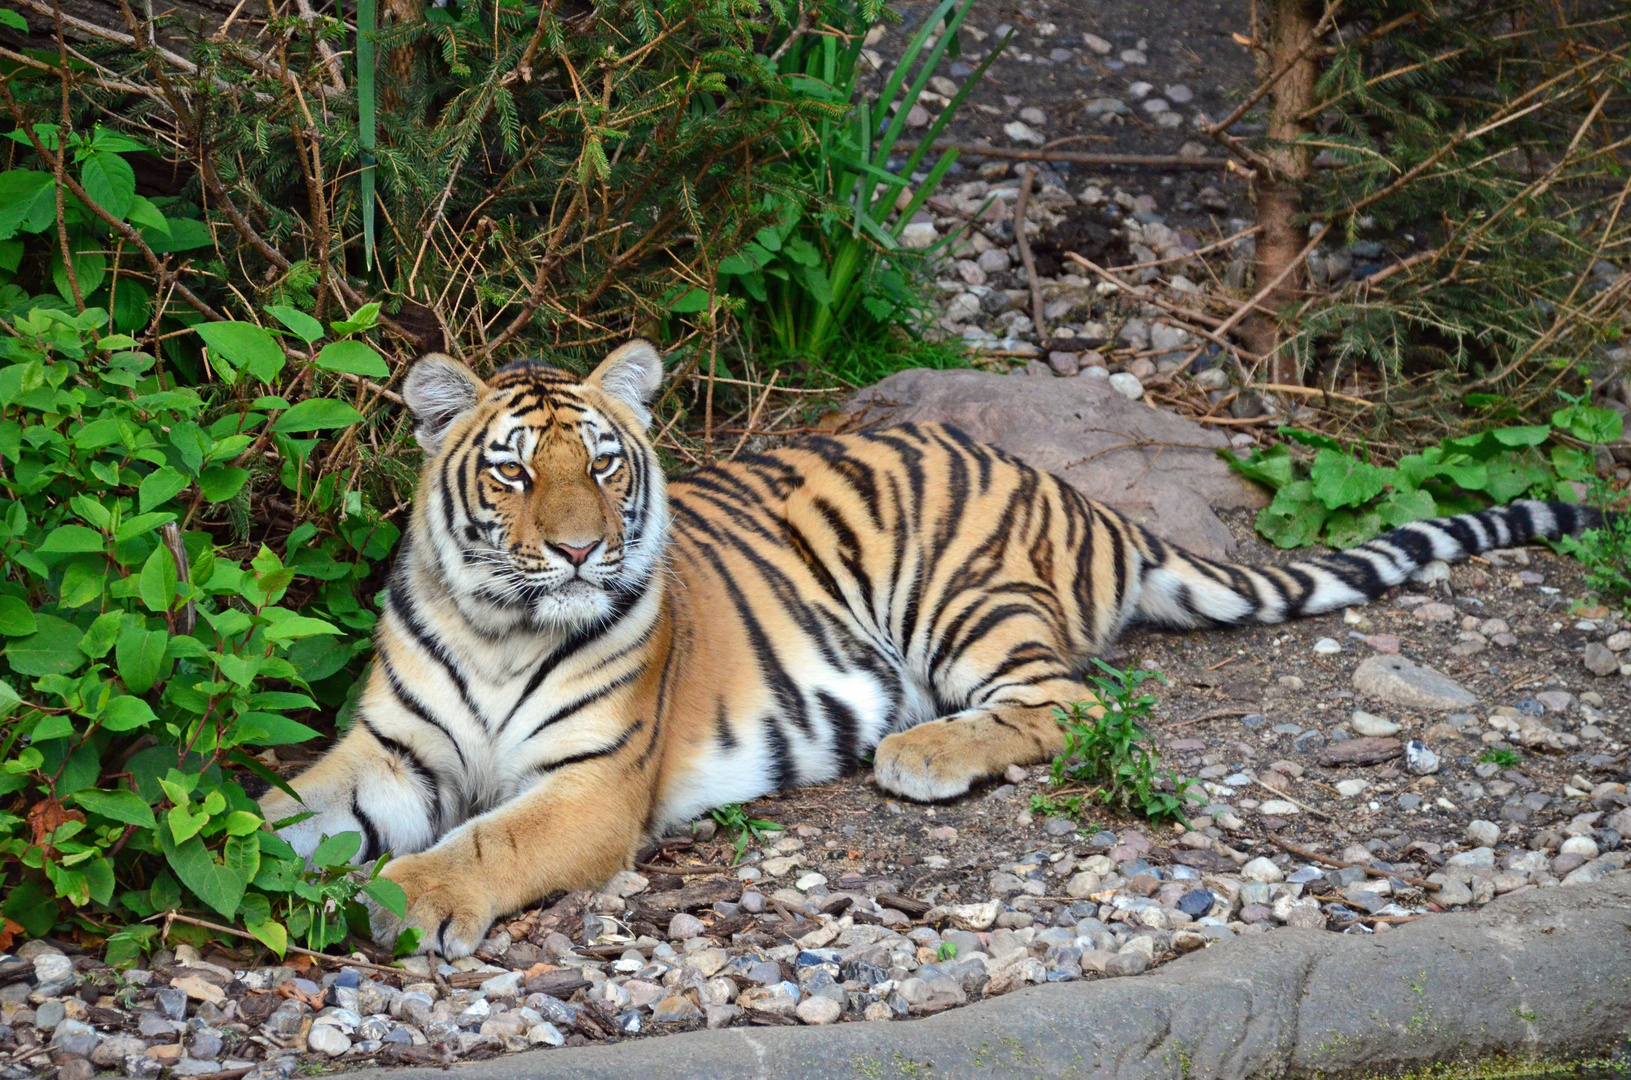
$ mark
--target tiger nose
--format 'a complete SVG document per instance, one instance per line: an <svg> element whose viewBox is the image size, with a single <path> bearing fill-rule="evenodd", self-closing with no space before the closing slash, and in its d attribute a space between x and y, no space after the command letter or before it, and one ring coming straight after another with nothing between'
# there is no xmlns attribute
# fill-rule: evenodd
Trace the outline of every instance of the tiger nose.
<svg viewBox="0 0 1631 1080"><path fill-rule="evenodd" d="M565 556L572 565L581 566L587 559L600 542L596 541L584 546L576 546L558 542L550 542L549 546Z"/></svg>

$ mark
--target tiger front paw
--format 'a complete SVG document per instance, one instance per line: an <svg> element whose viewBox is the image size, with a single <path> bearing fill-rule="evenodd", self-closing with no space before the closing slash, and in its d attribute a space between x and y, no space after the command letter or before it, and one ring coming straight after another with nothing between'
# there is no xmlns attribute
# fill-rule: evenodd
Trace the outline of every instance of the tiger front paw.
<svg viewBox="0 0 1631 1080"><path fill-rule="evenodd" d="M874 779L882 789L919 801L940 801L963 794L987 771L965 738L959 736L944 719L922 723L888 736L880 742L874 756Z"/></svg>
<svg viewBox="0 0 1631 1080"><path fill-rule="evenodd" d="M450 959L472 954L481 943L496 913L488 892L470 879L475 877L444 854L433 851L393 858L381 873L402 887L408 899L403 919L369 899L370 923L376 942L392 948L402 931L412 927L421 931L415 952L434 951Z"/></svg>

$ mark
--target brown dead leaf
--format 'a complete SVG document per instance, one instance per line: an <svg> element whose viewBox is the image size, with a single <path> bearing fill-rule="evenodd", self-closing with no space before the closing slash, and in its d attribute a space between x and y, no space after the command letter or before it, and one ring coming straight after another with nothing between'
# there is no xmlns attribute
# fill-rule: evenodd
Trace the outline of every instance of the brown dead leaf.
<svg viewBox="0 0 1631 1080"><path fill-rule="evenodd" d="M49 854L50 848L46 841L53 833L67 821L72 820L83 823L86 819L82 811L66 809L61 802L53 797L47 797L31 807L26 816L32 832L33 844L47 848Z"/></svg>
<svg viewBox="0 0 1631 1080"><path fill-rule="evenodd" d="M274 992L282 997L300 1001L311 1007L315 1011L324 1008L324 995L320 992L314 994L306 992L297 987L292 980L279 984L274 988Z"/></svg>
<svg viewBox="0 0 1631 1080"><path fill-rule="evenodd" d="M23 927L9 918L5 918L0 929L0 951L9 950L16 935L22 933Z"/></svg>

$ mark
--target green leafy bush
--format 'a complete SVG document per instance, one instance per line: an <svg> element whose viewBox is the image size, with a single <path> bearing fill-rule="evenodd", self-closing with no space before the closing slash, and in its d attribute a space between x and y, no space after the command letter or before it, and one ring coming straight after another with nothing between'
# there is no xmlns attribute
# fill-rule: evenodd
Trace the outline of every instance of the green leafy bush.
<svg viewBox="0 0 1631 1080"><path fill-rule="evenodd" d="M732 861L734 865L745 853L749 839L762 843L768 833L784 831L785 826L771 821L751 818L742 803L731 803L712 810L709 814L719 826L735 838L735 855Z"/></svg>
<svg viewBox="0 0 1631 1080"><path fill-rule="evenodd" d="M1619 439L1623 420L1617 412L1574 402L1554 412L1550 424L1498 428L1478 434L1447 439L1437 446L1400 458L1395 467L1377 465L1326 436L1287 427L1278 429L1287 442L1254 451L1243 461L1227 450L1219 453L1238 473L1275 490L1275 500L1256 518L1257 531L1283 549L1324 542L1340 549L1358 544L1387 529L1427 517L1477 511L1523 497L1579 501L1575 483L1591 482L1596 474L1591 447ZM1312 459L1292 452L1292 442L1313 450Z"/></svg>
<svg viewBox="0 0 1631 1080"><path fill-rule="evenodd" d="M890 331L917 323L922 304L912 279L948 241L948 237L924 251L902 247L901 235L956 161L957 151L942 151L915 187L910 181L930 155L932 145L1007 41L990 50L893 173L886 167L924 88L944 59L958 56L958 33L972 0L941 0L906 44L899 62L875 96L864 87L862 52L867 29L877 18L876 4L850 3L835 23L847 32L847 39L827 31L802 37L780 59L778 72L787 91L822 115L812 131L788 131L786 164L772 171L778 183L761 204L771 221L718 266L720 284L741 301L743 333L750 350L766 346L775 358L819 361L826 371L844 377L862 354L874 352L889 340ZM697 288L676 302L675 311L707 305L707 292Z"/></svg>
<svg viewBox="0 0 1631 1080"><path fill-rule="evenodd" d="M283 784L252 752L318 736L301 718L346 698L330 680L357 660L375 617L357 593L396 539L395 527L361 511L328 536L308 522L288 533L284 559L269 547L225 546L193 524L213 508L240 498L256 462L274 457L286 487L316 505L302 465L322 438L363 419L350 403L316 395L292 403L273 391L286 377L282 335L247 322L200 325L217 383L204 388L184 386L127 335L107 333L108 311L93 307L76 314L43 306L13 320L10 336L0 337L0 637L0 703L6 719L0 749L0 913L28 935L48 934L64 915L80 932L110 937L110 961L132 962L152 927L117 930L125 922L186 908L237 921L280 953L293 937L321 949L349 931L343 908L360 888L399 909L401 892L383 878L359 884L340 872L361 841L354 833L325 840L312 872L264 824L238 779L246 774ZM295 387L327 370L369 369L384 362L360 339L330 342L286 381ZM324 333L311 317L290 309L273 313L310 342ZM372 312L331 328L337 336L367 328Z"/></svg>
<svg viewBox="0 0 1631 1080"><path fill-rule="evenodd" d="M1055 709L1056 719L1064 729L1065 747L1052 763L1049 778L1056 791L1033 796L1032 812L1082 819L1088 805L1095 803L1158 821L1175 820L1186 823L1185 807L1202 797L1192 792L1193 779L1180 779L1172 770L1159 768L1159 755L1144 724L1157 701L1154 695L1139 690L1141 684L1152 678L1164 683L1164 676L1137 669L1123 672L1095 657L1092 662L1106 674L1089 677L1098 691L1098 701L1075 703L1069 711ZM1102 705L1105 714L1095 720L1087 710Z"/></svg>

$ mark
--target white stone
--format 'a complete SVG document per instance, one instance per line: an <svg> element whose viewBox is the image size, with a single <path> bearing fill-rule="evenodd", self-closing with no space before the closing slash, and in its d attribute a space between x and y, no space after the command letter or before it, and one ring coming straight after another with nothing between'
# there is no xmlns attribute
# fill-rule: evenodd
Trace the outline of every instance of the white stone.
<svg viewBox="0 0 1631 1080"><path fill-rule="evenodd" d="M1400 725L1362 710L1356 710L1352 713L1351 726L1358 735L1373 737L1385 737L1395 735L1400 729Z"/></svg>
<svg viewBox="0 0 1631 1080"><path fill-rule="evenodd" d="M1003 130L1010 140L1014 142L1040 146L1044 145L1047 141L1045 136L1024 122L1015 120L1004 125Z"/></svg>
<svg viewBox="0 0 1631 1080"><path fill-rule="evenodd" d="M1259 857L1247 862L1240 870L1240 876L1245 880L1272 884L1283 880L1283 873L1280 868L1267 858Z"/></svg>
<svg viewBox="0 0 1631 1080"><path fill-rule="evenodd" d="M1500 827L1488 820L1476 819L1468 823L1465 834L1468 841L1479 847L1492 847L1498 842L1500 835Z"/></svg>
<svg viewBox="0 0 1631 1080"><path fill-rule="evenodd" d="M1370 787L1369 782L1362 779L1349 779L1338 782L1335 786L1340 795L1346 798L1352 798L1357 797Z"/></svg>
<svg viewBox="0 0 1631 1080"><path fill-rule="evenodd" d="M1091 33L1084 33L1082 37L1083 43L1096 54L1107 55L1111 52L1113 47L1111 43L1100 37Z"/></svg>
<svg viewBox="0 0 1631 1080"><path fill-rule="evenodd" d="M1589 836L1574 836L1564 840L1559 849L1560 854L1567 855L1581 855L1588 859L1595 859L1599 854L1599 848L1595 841Z"/></svg>
<svg viewBox="0 0 1631 1080"><path fill-rule="evenodd" d="M1142 398L1144 394L1144 387L1136 375L1124 371L1109 376L1109 385L1127 399L1136 401Z"/></svg>
<svg viewBox="0 0 1631 1080"><path fill-rule="evenodd" d="M1330 638L1321 638L1313 645L1313 652L1319 655L1332 655L1340 653L1343 647L1336 641Z"/></svg>
<svg viewBox="0 0 1631 1080"><path fill-rule="evenodd" d="M563 1046L565 1042L564 1036L553 1024L545 1022L534 1025L527 1031L526 1036L529 1045L535 1045Z"/></svg>
<svg viewBox="0 0 1631 1080"><path fill-rule="evenodd" d="M911 222L902 229L900 242L903 247L914 250L921 250L927 248L936 242L939 238L933 222Z"/></svg>
<svg viewBox="0 0 1631 1080"><path fill-rule="evenodd" d="M310 1050L332 1057L341 1056L351 1049L351 1040L336 1027L329 1024L321 1024L312 1027L307 1037L307 1044Z"/></svg>
<svg viewBox="0 0 1631 1080"><path fill-rule="evenodd" d="M807 998L798 1004L795 1011L799 1020L809 1025L829 1025L840 1019L843 1011L837 1002L828 997L816 995Z"/></svg>
<svg viewBox="0 0 1631 1080"><path fill-rule="evenodd" d="M1259 814L1281 817L1291 816L1300 812L1300 808L1290 802L1283 800L1268 800L1261 803L1258 808Z"/></svg>

